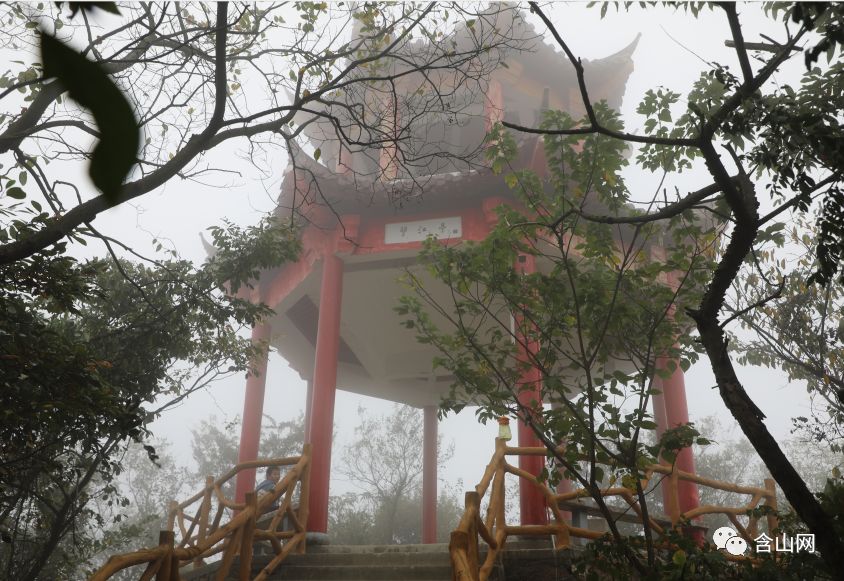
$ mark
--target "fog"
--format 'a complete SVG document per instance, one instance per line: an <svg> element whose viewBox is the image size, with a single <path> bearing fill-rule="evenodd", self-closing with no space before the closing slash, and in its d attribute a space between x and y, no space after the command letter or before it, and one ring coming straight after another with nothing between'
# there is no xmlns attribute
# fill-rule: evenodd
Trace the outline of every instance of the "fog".
<svg viewBox="0 0 844 581"><path fill-rule="evenodd" d="M633 56L635 68L628 82L622 112L628 130L638 131L643 120L634 111L646 89L664 86L684 94L709 61L739 67L733 51L723 44L730 34L725 16L720 12L704 11L697 20L681 9L653 8L618 12L611 6L605 19L601 20L597 9L589 9L583 4L555 4L549 12L575 54L587 59L601 58L626 46L641 32L641 39ZM210 153L201 164L239 171L206 175L201 183L173 180L159 190L101 215L94 224L105 233L116 237L140 251L152 253L151 241L154 237L186 258L201 262L205 254L199 236L207 227L219 223L224 218L241 225L255 224L263 214L273 209L287 158L282 154L268 161L263 175L246 159L246 144L234 142ZM201 420L215 415L221 423L233 421L242 411L245 377L235 376L218 382L162 416L151 426L156 437L170 441L180 463L190 463L191 429ZM475 485L492 453L498 426L477 424L472 408L442 421L439 428L445 442L455 441L455 454L439 477L451 483L462 480L466 489ZM741 368L739 374L750 395L768 417L768 427L781 439L788 438L791 416L809 413L809 402L803 385L790 384L784 374L756 368ZM270 353L264 411L278 421L296 417L304 408L305 384L277 353ZM696 363L685 376L691 421L710 415L718 416L724 426L735 426L720 399L707 360ZM359 404L372 413L387 413L393 404L344 392L341 385L336 401L334 463L355 429ZM635 199L650 198L660 177L642 172L632 165L626 171L626 179ZM760 32L779 37L779 31L761 27L760 5L742 6L742 21L747 23L745 40L758 42ZM690 171L666 186L670 189L695 190L711 180L700 171ZM774 81L792 78L802 72L802 59L797 58ZM343 493L353 485L335 476L332 481L332 494ZM715 439L730 439L738 433L735 428Z"/></svg>

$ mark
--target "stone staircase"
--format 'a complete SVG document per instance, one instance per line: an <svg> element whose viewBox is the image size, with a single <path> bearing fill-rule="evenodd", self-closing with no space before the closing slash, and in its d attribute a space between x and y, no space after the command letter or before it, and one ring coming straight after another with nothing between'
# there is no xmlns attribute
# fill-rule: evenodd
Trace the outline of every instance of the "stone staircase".
<svg viewBox="0 0 844 581"><path fill-rule="evenodd" d="M268 579L275 581L451 581L451 566L447 544L425 545L343 546L320 545L309 547L307 554L289 556ZM567 581L574 578L569 573L570 552L566 551L553 552L548 541L526 541L512 540L507 543L491 578L496 581L512 581L524 579L535 581ZM217 566L213 563L199 569L183 568L181 577L185 581L213 581ZM253 577L271 560L271 555L255 555L253 559ZM228 580L235 581L238 566L235 562Z"/></svg>

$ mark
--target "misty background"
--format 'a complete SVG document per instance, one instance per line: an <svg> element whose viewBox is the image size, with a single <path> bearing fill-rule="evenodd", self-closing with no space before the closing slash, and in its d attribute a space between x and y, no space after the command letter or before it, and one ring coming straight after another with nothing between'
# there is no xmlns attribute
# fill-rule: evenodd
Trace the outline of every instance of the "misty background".
<svg viewBox="0 0 844 581"><path fill-rule="evenodd" d="M261 174L249 158L246 140L230 142L209 152L199 165L227 170L206 175L198 181L171 181L152 193L102 214L94 223L97 228L148 255L154 255L154 240L186 259L201 262L206 256L199 234L226 219L238 225L256 224L264 214L273 211L288 157L279 150L258 163L267 172ZM549 7L549 14L577 56L587 59L601 58L624 48L641 33L633 58L635 66L627 84L621 113L628 130L639 132L643 120L634 110L647 90L662 86L685 95L709 61L739 69L734 50L723 44L730 35L725 15L706 9L695 19L681 7L632 8L627 12L610 6L603 21L598 8L588 8L585 3L560 3ZM166 440L178 464L191 467L191 430L213 415L220 426L235 421L242 413L245 377L240 375L221 380L169 411L150 426L155 438ZM464 489L474 488L493 452L497 424L479 424L471 407L443 419L439 429L445 445L454 442L454 455L439 472L440 487L462 481ZM769 428L781 441L795 438L789 435L793 416L810 414L810 401L803 385L789 382L785 374L763 368L741 367L738 374L751 397L766 415ZM694 365L685 375L690 419L695 423L712 415L719 421L721 432L712 435L716 442L734 440L740 433L719 397L708 361L704 359ZM264 413L277 421L293 420L304 411L306 384L276 352L269 355ZM334 467L359 422L358 406L365 408L371 415L391 413L393 403L345 392L339 384L335 409ZM778 33L761 13L761 3L739 6L747 42L761 41L760 35ZM643 171L631 164L625 171L625 179L635 200L649 200L658 186L660 176ZM664 186L688 191L710 182L707 174L692 169ZM791 59L773 80L798 78L804 71L802 59ZM335 495L356 489L333 469L330 494ZM84 175L67 176L84 190L90 184ZM81 255L101 253L94 243L89 249L75 249ZM541 34L545 27L525 11L526 16ZM515 59L531 59L530 53L515 55ZM188 485L188 489L200 488L202 481Z"/></svg>

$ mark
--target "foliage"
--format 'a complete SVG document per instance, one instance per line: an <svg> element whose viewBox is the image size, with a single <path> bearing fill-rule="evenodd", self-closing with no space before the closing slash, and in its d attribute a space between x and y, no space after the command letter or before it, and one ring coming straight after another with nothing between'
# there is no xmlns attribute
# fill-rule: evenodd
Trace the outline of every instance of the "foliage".
<svg viewBox="0 0 844 581"><path fill-rule="evenodd" d="M583 66L536 2L530 4L568 57L580 81L586 116L580 121L549 111L540 126L552 171L548 181L518 168L505 177L522 206L499 214L499 227L488 241L456 250L428 245L431 272L456 290L457 302L431 316L412 300L402 306L424 340L439 346L462 388L484 399L483 418L513 412L532 425L551 449L565 436L573 443L557 459L566 475L593 489L604 477L598 463L610 460L610 476L634 483L642 463L667 451L642 443L641 433L654 425L646 413L657 356L677 357L684 367L703 349L712 365L723 400L817 540L829 570L844 570L834 486L817 500L769 432L732 366L724 327L768 302L766 294L725 314L724 304L740 270L777 232L784 211L817 209L816 255L808 281L830 287L841 282L842 236L841 64L812 67L798 84L774 84L771 77L805 39L814 43L806 62L841 51L841 5L765 6L772 19L790 24L751 61L735 5L718 4L732 37L740 74L713 62L686 96L655 88L641 100L644 135L630 134L606 106L589 102ZM2 557L8 577L64 576L75 557L71 533L102 516L85 508L90 497L114 495L108 481L120 468L113 456L130 440L143 439L151 401L163 391L178 399L218 372L245 370L254 349L238 338L228 321L248 325L265 311L220 294L223 272L237 285L276 259L241 265L219 263L196 269L176 259L151 266L72 260L64 249L94 236L113 248L89 223L115 200L63 181L67 162L92 160L82 140L105 138L106 128L95 126L98 115L67 104L63 85L45 78L45 63L19 61L0 77L4 110L0 115L0 154L5 155L0 187L0 279L2 394L0 509L14 541ZM54 5L3 4L3 48L20 50L37 27L71 42L130 96L145 137L134 169L119 191L121 201L136 198L178 177L204 176L207 151L234 139L266 136L270 144L250 142L249 156L258 161L282 144L294 151L307 126L322 123L335 133L313 145L316 159L340 161L343 146L367 153L412 144L410 123L431 115L450 119L463 111L458 90L444 98L429 70L461 70L454 84L483 91L482 77L516 41L484 16L450 6L370 3L334 9L323 3L232 7L222 2L213 13L207 5L132 5L120 24L94 24L83 9L80 21L66 23ZM668 178L703 163L712 183L694 192L632 208L621 174L623 143L638 143L637 163ZM412 102L420 107L402 128L390 125L384 99L397 101L394 81L410 70L425 72ZM790 318L822 339L808 347L824 346L823 292L799 299L813 304L809 321ZM499 128L488 146L493 169L506 171L514 143ZM820 375L795 368L829 404L833 425L841 398ZM441 152L428 149L393 154L410 176ZM523 375L539 368L544 392L560 408L540 410ZM320 189L293 156L294 177L307 185L298 202L310 201ZM522 258L550 265L550 270L516 275L512 265ZM667 237L668 256L644 257L647 241ZM444 41L455 21L465 24L467 47ZM338 20L356 23L357 37L334 42ZM715 215L728 236L718 239L718 227L694 219L693 208ZM672 435L675 448L698 438L689 429ZM245 93L252 66L264 92ZM760 217L759 203L763 187L775 208ZM634 551L619 546L625 559L643 573ZM261 255L277 246L243 243ZM278 260L294 255L293 245L284 243ZM294 43L275 43L281 32L293 33ZM377 163L363 173L378 177L385 169ZM658 566L647 537L648 567ZM684 331L695 324L699 346ZM431 41L425 51L415 50L421 37ZM289 230L278 241L294 240Z"/></svg>
<svg viewBox="0 0 844 581"><path fill-rule="evenodd" d="M225 281L230 292L236 293L244 286L252 289L254 283L259 280L261 271L270 269L285 262L294 260L301 248L296 229L290 227L277 217L271 216L261 220L258 224L241 229L225 219L222 226L213 226L209 228L214 247L214 255L211 261L211 265L218 280Z"/></svg>
<svg viewBox="0 0 844 581"><path fill-rule="evenodd" d="M703 549L699 549L685 537L674 535L672 540L679 544L679 548L665 553L667 558L659 560L649 576L653 579L743 579L742 573L728 563L723 553L714 549L712 545L707 544ZM633 537L617 541L604 537L588 544L581 555L574 559L573 570L579 579L594 581L601 579L621 580L636 578L636 571L631 568L625 549L629 551L645 551L643 539Z"/></svg>
<svg viewBox="0 0 844 581"><path fill-rule="evenodd" d="M92 539L91 554L85 559L80 558L76 565L77 575L84 571L86 576L104 563L110 556L152 546L158 542L159 531L165 528L166 506L169 501L181 498L187 493L192 493L191 487L192 481L186 468L178 465L172 453L172 447L167 441L153 440L149 443L154 446L156 454L155 460L151 459L147 449L141 444L131 443L120 459L121 472L114 482L122 502L104 502L94 499L94 510L105 516L106 526L87 532L78 531L79 535ZM135 581L141 572L128 568L114 577L115 581Z"/></svg>
<svg viewBox="0 0 844 581"><path fill-rule="evenodd" d="M762 553L762 563L753 568L728 562L721 551L708 542L699 547L682 536L673 535L669 538L675 543L674 550L665 554L666 558L657 562L658 569L653 573L655 579L775 579L779 580L828 579L818 555L805 552L782 553L776 565ZM768 475L765 467L746 438L732 435L716 417L706 417L696 424L702 434L712 441L713 445L695 447L696 471L703 477L750 486L759 486ZM833 501L833 496L840 493L840 474L835 467L842 459L828 449L796 438L784 443L784 447L800 474L833 514L840 511ZM588 544L574 560L573 571L584 579L629 579L637 576L617 541L605 538ZM786 534L791 537L807 531L778 489L778 515L779 527L776 532L766 531L770 536ZM740 506L749 497L704 486L699 488L701 505ZM705 527L709 535L722 526L734 526L723 514L704 515L697 524ZM641 537L629 537L619 542L629 544L633 550L644 550ZM649 509L662 513L662 499L656 494L649 499Z"/></svg>
<svg viewBox="0 0 844 581"><path fill-rule="evenodd" d="M753 299L739 295L736 309L730 290L744 264L782 231L781 216L790 209L804 214L813 206L819 208L814 273L804 281L829 286L840 268L840 227L842 175L840 114L844 92L841 62L810 68L798 83L770 82L801 40L818 41L830 57L840 50L840 5L806 9L774 4L764 8L774 19L799 22L798 31L782 25L781 40L750 47L735 4L717 4L733 42L740 75L720 63L709 63L686 96L659 87L646 92L637 110L645 131L633 134L604 104L590 101L586 69L542 6L531 1L531 8L563 51L577 77L585 117L575 121L563 112L547 112L537 128L506 121L486 139L492 170L501 172L516 201L500 211L497 226L485 242L446 246L430 239L424 250L430 275L451 289L445 303L411 271L408 280L418 296L403 299L400 310L422 342L433 344L441 354L436 363L456 376L455 393L444 409L457 409L468 398L479 402L482 420L513 413L533 429L564 474L586 488L601 507L597 486L609 466L610 477L635 487L641 465L658 457L660 450L642 443L641 432L654 426L647 413L651 377L662 372L654 359L663 355L685 367L704 351L712 367L723 401L818 542L827 570L843 569L841 537L834 534L836 514L814 496L766 427L763 414L745 391L732 364L725 327L771 300L776 282L766 278ZM635 145L637 165L660 175L660 184L673 182L679 173L694 169L706 175L700 189L673 198L630 196L620 175L625 145ZM543 135L548 176L513 167L515 145L504 129ZM642 551L623 542L610 522L618 554L641 576L657 575L665 563L646 530ZM700 441L693 428L669 434L676 449ZM759 214L763 187L774 210ZM538 405L541 400L559 405L549 410ZM567 442L563 453L554 450L561 441ZM785 266L783 252L772 259ZM683 6L696 16L700 7Z"/></svg>
<svg viewBox="0 0 844 581"><path fill-rule="evenodd" d="M116 498L112 479L120 473L119 454L127 442L145 439L148 424L161 410L223 373L245 371L258 349L236 333L268 313L266 309L222 293L224 283L233 293L263 271L296 256L295 227L272 218L245 233L228 224L212 231L219 254L201 269L174 258L143 265L117 259L118 242L99 234L90 221L107 208L156 189L175 177L195 179L208 171L197 165L208 151L234 138L270 136L271 146L292 146L301 132L296 114L340 89L350 92L356 83L387 82L408 72L407 46L419 34L435 35L450 17L438 7L370 5L330 9L325 3L297 3L293 10L277 6L182 5L127 5L123 14L94 20L95 13L71 3L71 21L65 21L59 5L17 3L2 6L2 49L19 51L41 45L42 57L12 62L0 79L4 111L0 116L0 150L3 160L0 236L3 404L2 515L13 540L2 564L8 577L64 576L73 564L78 530L104 517L88 507L92 497ZM489 43L449 51L449 68L472 65L463 78L469 81L495 59L496 46ZM70 244L84 245L91 237L104 243L112 261L80 262L66 254ZM90 164L90 175L100 194L64 180L75 163ZM331 29L345 19L360 21L362 36L333 44ZM341 135L344 143L362 146L383 141L387 129L369 125L371 140ZM411 66L425 68L443 56L437 44ZM242 83L252 75L260 81L247 98ZM292 44L276 46L278 33L292 33ZM257 163L262 159L260 146L250 149ZM91 137L99 141L92 149L85 146ZM152 405L163 395L170 403ZM429 108L443 101L429 97ZM330 111L317 118L336 119ZM452 12L459 21L465 11Z"/></svg>
<svg viewBox="0 0 844 581"><path fill-rule="evenodd" d="M731 434L720 420L713 416L704 418L696 424L700 431L715 445L695 449L696 467L698 474L716 480L733 482L741 485L760 486L764 479L769 477L765 466L757 456L749 441L742 435ZM835 481L835 473L844 467L844 459L824 445L801 437L793 437L783 442L783 447L797 470L814 494L822 493L829 479ZM738 506L741 499L747 500L747 496L705 487L700 487L701 505ZM731 526L723 515L708 515L703 518L703 523L711 532L721 526ZM783 513L789 512L787 501L778 489L778 505Z"/></svg>
<svg viewBox="0 0 844 581"><path fill-rule="evenodd" d="M219 184L226 173L240 174L232 159L248 158L261 173L269 173L277 158L289 153L298 190L288 217L296 216L302 206L320 200L319 184L303 159L302 146L333 169L350 152L377 159L385 146L393 152L393 164L409 175L444 158L442 149L433 150L415 134L430 118L465 118L470 112L462 94L482 92L486 77L509 51L525 44L511 6L492 7L480 12L462 3L424 4L298 2L291 4L126 4L115 15L113 4L102 14L70 5L70 20L59 5L49 3L6 3L0 10L0 48L23 55L0 75L0 99L6 100L0 118L0 154L3 158L2 188L9 197L37 199L50 209L51 218L21 217L22 235L0 243L0 263L5 264L51 247L68 235L91 236L90 221L109 207L155 190L172 180L199 180ZM64 175L88 164L97 193L67 182ZM366 181L378 179L386 168L378 163L348 168ZM213 150L230 146L244 147L243 156L213 156ZM476 151L460 151L451 156L468 164ZM416 83L406 98L397 84ZM437 80L441 71L448 76L447 88ZM386 102L397 105L391 120ZM26 188L20 174L28 176L31 187ZM92 138L98 141L92 149L85 146Z"/></svg>
<svg viewBox="0 0 844 581"><path fill-rule="evenodd" d="M416 409L397 405L389 416L370 416L359 408L360 424L356 430L358 439L343 448L339 472L346 475L362 492L333 496L329 500L329 533L334 544L419 543L421 527L421 492L422 422ZM221 426L215 417L204 420L193 430L192 449L196 466L191 475L191 482L202 483L206 475L220 476L238 462L239 420ZM278 422L265 415L262 426L259 458L294 456L302 452L304 419L301 415L294 420ZM444 543L462 513L462 504L457 493L448 489L441 491L438 506L438 536ZM440 461L445 462L450 455L447 451ZM230 496L234 490L224 488Z"/></svg>
<svg viewBox="0 0 844 581"><path fill-rule="evenodd" d="M421 488L417 487L406 496L399 499L395 504L384 502L379 504L372 495L364 493L349 493L329 498L329 523L328 530L332 543L356 545L391 544L408 544L421 543L422 517L422 508ZM440 491L437 503L437 542L446 543L449 539L450 533L456 528L463 511L463 506L457 489L448 488ZM391 531L385 528L391 518L393 522Z"/></svg>
<svg viewBox="0 0 844 581"><path fill-rule="evenodd" d="M0 49L21 54L0 77L0 272L2 419L3 452L0 461L0 516L11 547L4 547L2 567L9 578L66 577L88 539L74 533L104 524L102 514L89 508L93 498L119 503L112 481L122 471L118 456L128 443L148 437L147 424L163 410L223 373L244 372L260 349L237 334L270 311L224 292L252 285L259 274L297 256L295 221L270 218L244 232L228 223L212 230L218 254L201 268L180 259L150 260L99 232L90 222L106 209L162 187L175 178L193 180L231 169L204 156L221 145L246 138L247 156L262 170L286 148L290 151L296 180L310 203L318 186L295 160L304 127L322 119L336 129L334 143L355 150L379 149L385 141L403 147L395 135L426 114L459 113L462 106L441 100L438 85L424 76L407 125L385 127L380 99L368 121L355 116L359 102L342 103L337 97L376 90L388 98L397 78L442 67L450 72L454 91L467 83L474 88L513 42L489 25L465 47L443 41L443 32L470 16L496 19L497 9L485 15L433 5L296 3L292 5L231 5L225 1L213 7L204 4L160 5L69 4L69 21L61 3L11 3L0 6ZM81 261L70 256L93 239L103 243L111 260ZM88 165L93 186L66 180ZM423 37L432 41L424 52L413 42ZM347 41L342 37L344 23L356 33ZM136 255L144 263L130 263L117 255Z"/></svg>
<svg viewBox="0 0 844 581"><path fill-rule="evenodd" d="M73 567L77 531L92 525L105 526L103 514L90 508L91 500L102 496L104 502L119 502L112 480L121 473L120 453L130 441L141 442L148 436L147 424L172 405L222 375L244 372L265 346L253 345L238 332L269 312L266 308L225 294L218 272L231 272L225 253L199 268L186 261L173 259L147 265L122 261L76 261L58 248L0 267L2 321L0 329L3 338L0 373L3 419L0 430L4 445L0 463L0 507L12 541L2 560L5 573L28 580L51 571L61 578L64 567ZM295 243L273 249L274 260L295 255ZM231 229L228 243L248 235ZM155 449L148 447L149 456L155 458Z"/></svg>
<svg viewBox="0 0 844 581"><path fill-rule="evenodd" d="M734 338L733 349L737 351L737 360L741 363L780 368L787 372L790 381L804 381L813 401L811 413L793 418L796 427L810 439L825 443L834 451L842 452L844 444L844 323L841 284L815 285L806 283L818 267L812 251L814 227L807 216L794 216L790 229L783 224L769 234L770 239L755 255L753 261L746 265L736 285L736 302L729 307L736 312L744 311L745 305L764 300L764 306L743 313L741 319L743 328L753 332L748 338L741 334ZM777 258L782 251L790 252L791 258L786 265Z"/></svg>
<svg viewBox="0 0 844 581"><path fill-rule="evenodd" d="M221 427L217 418L212 416L202 420L192 431L191 447L195 468L192 472L192 480L199 487L203 486L206 476L219 477L238 463L238 455L240 432L240 419L225 424ZM264 416L261 428L258 457L263 458L277 458L301 455L304 441L304 417L301 413L297 418L279 422L268 416ZM232 498L234 495L234 481L229 481L222 490Z"/></svg>
<svg viewBox="0 0 844 581"><path fill-rule="evenodd" d="M724 553L708 542L699 547L687 537L671 533L669 537L674 547L665 553L665 558L658 561L649 578L668 581L685 579L704 580L788 581L801 581L805 579L827 580L834 578L825 573L817 555L805 552L782 555L776 562L768 555L761 555L758 563L754 564L748 561L736 563L727 560ZM605 537L588 544L582 554L575 556L573 570L577 577L588 581L607 580L620 581L636 578L637 572L631 568L622 547L635 551L644 551L642 538L631 537L616 544Z"/></svg>
<svg viewBox="0 0 844 581"><path fill-rule="evenodd" d="M683 330L689 325L682 308L700 300L702 278L711 267L712 229L689 212L676 219L669 232L647 225L622 228L581 219L583 208L622 211L630 195L619 173L626 163L620 143L603 136L546 136L544 143L550 174L546 185L532 172L517 170L506 177L518 201L512 206L499 206L497 224L483 242L447 246L430 239L422 252L429 274L450 287L453 304L438 303L412 272L407 279L419 296L403 298L399 313L408 316L407 326L416 329L420 341L434 345L441 354L434 362L456 376L453 392L444 409L459 410L467 399L480 405L477 412L481 421L512 415L528 422L550 449L565 440L565 451L552 455L562 469L545 474L553 483L563 475L589 491L601 507L605 504L598 491L605 479L629 483L644 501L645 491L635 489L643 468L661 455L672 460L676 451L698 441L698 433L686 426L667 431L659 444L647 444L641 434L656 427L647 408L655 390L651 379L658 373L657 357L680 357L684 368L697 356ZM579 123L563 112L547 112L542 127L549 130L568 129ZM507 134L492 135L488 154L494 161L510 150ZM601 103L595 111L608 127L620 128L617 116ZM652 258L661 240L671 240L664 259ZM676 271L684 274L680 285L665 284ZM558 404L547 409L536 404L540 399ZM538 381L528 374L538 371Z"/></svg>
<svg viewBox="0 0 844 581"><path fill-rule="evenodd" d="M353 538L365 538L387 544L398 542L418 542L421 525L420 517L409 517L414 512L421 516L421 488L423 445L423 422L418 409L397 404L389 415L368 417L362 408L357 409L360 421L355 430L355 439L346 447L338 470L363 492L359 495L350 495L333 501L339 512L332 520L340 540L348 526L340 520L343 514L369 524L353 534ZM451 495L438 510L448 523L454 521L456 500ZM443 465L453 455L453 450L442 446L438 440L437 465ZM444 523L437 522L441 533Z"/></svg>

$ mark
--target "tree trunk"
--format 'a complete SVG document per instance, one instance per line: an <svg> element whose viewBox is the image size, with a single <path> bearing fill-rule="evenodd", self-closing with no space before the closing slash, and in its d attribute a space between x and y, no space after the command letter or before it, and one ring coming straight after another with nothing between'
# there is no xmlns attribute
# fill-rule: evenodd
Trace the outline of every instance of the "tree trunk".
<svg viewBox="0 0 844 581"><path fill-rule="evenodd" d="M732 181L713 145L714 128L710 128L701 135L700 149L710 174L721 187L735 222L728 244L701 300L700 309L689 311L700 333L702 343L707 353L723 401L799 516L815 536L816 545L831 574L844 579L844 542L835 535L832 518L824 510L785 455L763 421L765 417L749 396L737 377L730 358L719 317L727 293L757 239L759 224L759 202L756 196L754 184L737 159L739 178L737 185Z"/></svg>
<svg viewBox="0 0 844 581"><path fill-rule="evenodd" d="M787 499L815 537L817 547L830 572L837 578L844 578L844 542L836 536L832 518L825 511L782 451L775 438L771 435L763 421L764 416L750 398L738 379L732 364L722 330L715 320L696 320L702 341L710 360L723 401L783 491Z"/></svg>

